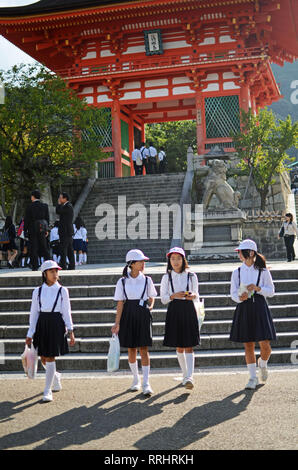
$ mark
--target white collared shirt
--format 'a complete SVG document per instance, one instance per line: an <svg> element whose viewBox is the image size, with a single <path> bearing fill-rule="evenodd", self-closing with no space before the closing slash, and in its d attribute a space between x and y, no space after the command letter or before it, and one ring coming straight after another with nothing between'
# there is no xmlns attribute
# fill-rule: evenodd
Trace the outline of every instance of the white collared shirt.
<svg viewBox="0 0 298 470"><path fill-rule="evenodd" d="M128 272L128 278L125 278L125 289L128 300L140 299L144 290L145 284L145 275L140 272L138 276L134 279ZM155 288L153 283L152 278L147 276L148 277L147 286L146 290L143 297L144 300L148 300L149 296L151 298L157 297L157 292ZM114 297L114 301L125 301L126 299L123 288L122 279L121 277L117 282Z"/></svg>
<svg viewBox="0 0 298 470"><path fill-rule="evenodd" d="M173 269L171 273L174 289L174 293L186 291L187 285L188 271L184 271L181 273L176 273ZM171 301L170 297L173 293L168 273L162 277L161 284L160 292L161 298L161 302L165 305ZM192 294L196 294L196 298L199 298L198 281L197 275L195 273L191 273L189 281L189 290ZM177 300L185 300L184 298Z"/></svg>
<svg viewBox="0 0 298 470"><path fill-rule="evenodd" d="M140 151L143 159L146 159L149 155L149 149L147 147L143 146L144 147L141 147Z"/></svg>
<svg viewBox="0 0 298 470"><path fill-rule="evenodd" d="M73 325L71 313L71 309L68 290L66 287L62 287L61 293L59 297L54 312L60 312L63 318L65 324L68 330L73 330ZM51 312L59 289L62 286L57 282L51 286L49 286L45 283L42 284L41 299L41 312ZM32 296L32 300L30 313L29 328L27 335L28 337L32 338L35 332L38 319L40 311L38 295L39 287L36 287L33 292Z"/></svg>
<svg viewBox="0 0 298 470"><path fill-rule="evenodd" d="M73 226L74 232L73 239L80 239L84 240L84 229L85 231L84 227L81 226L78 230L76 227L74 223Z"/></svg>
<svg viewBox="0 0 298 470"><path fill-rule="evenodd" d="M275 290L270 271L268 269L264 269L261 273L260 277L259 286L262 289L257 293L266 297L273 297ZM254 267L254 265L248 267L244 262L240 267L240 282L245 285L254 284L256 285L259 273L259 270ZM240 304L240 301L238 292L239 286L239 274L238 268L233 271L231 279L231 283L230 292L232 300Z"/></svg>
<svg viewBox="0 0 298 470"><path fill-rule="evenodd" d="M136 161L138 157L141 159L142 159L142 155L139 149L134 149L132 153L132 160L135 161Z"/></svg>
<svg viewBox="0 0 298 470"><path fill-rule="evenodd" d="M165 156L166 156L166 155L164 151L160 151L158 155L159 159L159 161L163 161Z"/></svg>
<svg viewBox="0 0 298 470"><path fill-rule="evenodd" d="M284 235L297 235L298 237L298 231L297 226L295 222L290 223L286 222L283 223L284 231Z"/></svg>
<svg viewBox="0 0 298 470"><path fill-rule="evenodd" d="M51 229L50 236L50 242L57 240L59 240L58 227L54 227Z"/></svg>
<svg viewBox="0 0 298 470"><path fill-rule="evenodd" d="M155 147L151 146L149 148L149 156L151 157L155 157L157 155L157 151Z"/></svg>
<svg viewBox="0 0 298 470"><path fill-rule="evenodd" d="M87 241L87 229L85 227L81 227L81 231L84 243L85 242Z"/></svg>

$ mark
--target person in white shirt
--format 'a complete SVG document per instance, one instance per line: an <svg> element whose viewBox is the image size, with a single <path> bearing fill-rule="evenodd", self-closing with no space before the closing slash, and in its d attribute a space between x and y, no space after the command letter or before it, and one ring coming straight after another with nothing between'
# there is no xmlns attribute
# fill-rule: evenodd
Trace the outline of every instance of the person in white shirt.
<svg viewBox="0 0 298 470"><path fill-rule="evenodd" d="M85 233L84 231L83 222L81 218L77 217L73 226L74 233L73 238L73 246L75 262L75 266L84 264L83 263L83 241ZM77 261L77 252L79 254L79 258Z"/></svg>
<svg viewBox="0 0 298 470"><path fill-rule="evenodd" d="M69 353L66 333L70 333L70 345L73 346L75 342L68 289L60 285L58 281L59 278L58 271L62 269L53 260L47 260L42 265L40 269L42 273L42 285L34 289L32 297L32 301L30 313L29 328L26 339L26 343L30 348L33 340L33 346L37 351L46 370L46 381L43 398L43 401L52 401L52 390L57 391L61 390L61 374L56 371L56 366L55 357Z"/></svg>
<svg viewBox="0 0 298 470"><path fill-rule="evenodd" d="M152 142L150 142L148 151L149 155L149 174L156 174L157 172L157 151Z"/></svg>
<svg viewBox="0 0 298 470"><path fill-rule="evenodd" d="M244 343L246 363L250 376L248 384L246 386L247 389L255 389L259 382L257 376L257 368L255 352L255 343L259 341L261 355L258 361L258 365L260 369L260 376L263 381L266 381L268 374L267 364L271 354L270 340L276 340L276 333L271 314L266 301L266 297L271 297L276 293L270 272L266 267L266 261L263 255L257 252L257 245L253 240L247 239L242 241L237 249L242 265L233 271L231 279L231 286L230 291L232 300L236 302L237 306L234 315L230 335L230 341Z"/></svg>
<svg viewBox="0 0 298 470"><path fill-rule="evenodd" d="M160 293L161 295L161 301L164 305L168 305L165 328L164 346L175 347L179 364L182 370L183 376L183 380L182 385L191 390L194 386L193 382L194 364L194 353L193 348L200 344L200 337L198 319L193 300L199 298L198 285L198 280L196 274L189 271L184 250L179 247L173 247L167 255L168 259L167 273L162 277Z"/></svg>
<svg viewBox="0 0 298 470"><path fill-rule="evenodd" d="M140 390L141 386L138 372L137 353L138 348L140 352L143 376L143 394L151 396L153 392L149 382L150 362L148 347L152 346L152 317L151 313L157 293L151 278L143 274L145 265L145 261L149 260L141 250L133 249L128 252L126 256L126 265L123 272L123 277L118 280L115 291L114 300L117 301L117 309L115 323L112 328L112 333L119 335L120 346L128 349L128 358L129 366L133 375L133 382L130 389L134 391Z"/></svg>
<svg viewBox="0 0 298 470"><path fill-rule="evenodd" d="M288 213L286 214L285 215L285 220L282 225L281 229L278 236L279 240L282 236L284 238L285 248L286 246L287 258L288 262L294 261L295 257L294 244L296 236L298 236L298 229L296 224L293 220L293 214L289 213Z"/></svg>
<svg viewBox="0 0 298 470"><path fill-rule="evenodd" d="M158 155L159 163L159 173L163 173L165 172L166 158L166 154L163 147L162 146Z"/></svg>
<svg viewBox="0 0 298 470"><path fill-rule="evenodd" d="M83 257L83 264L87 264L87 258L88 246L87 229L86 230L85 225L83 222L83 226L81 229L83 237L83 247L82 251Z"/></svg>
<svg viewBox="0 0 298 470"><path fill-rule="evenodd" d="M53 260L58 263L59 263L60 257L59 245L60 245L59 235L58 233L59 221L56 221L53 228L51 229L50 236L50 246L52 250L52 252Z"/></svg>
<svg viewBox="0 0 298 470"><path fill-rule="evenodd" d="M132 153L132 160L134 165L135 175L141 175L142 173L143 164L142 155L140 151L139 146L135 146L135 148Z"/></svg>
<svg viewBox="0 0 298 470"><path fill-rule="evenodd" d="M143 167L145 167L146 174L150 173L149 172L149 151L147 147L145 142L142 142L141 145L140 150L142 157L143 163ZM143 174L143 169L142 172Z"/></svg>

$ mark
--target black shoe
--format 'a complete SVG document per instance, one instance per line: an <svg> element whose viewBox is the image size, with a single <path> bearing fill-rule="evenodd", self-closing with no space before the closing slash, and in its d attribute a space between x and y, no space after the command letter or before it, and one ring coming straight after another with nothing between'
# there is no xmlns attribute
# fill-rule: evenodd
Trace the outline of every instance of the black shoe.
<svg viewBox="0 0 298 470"><path fill-rule="evenodd" d="M13 265L8 262L7 264L9 269L13 269L14 268Z"/></svg>

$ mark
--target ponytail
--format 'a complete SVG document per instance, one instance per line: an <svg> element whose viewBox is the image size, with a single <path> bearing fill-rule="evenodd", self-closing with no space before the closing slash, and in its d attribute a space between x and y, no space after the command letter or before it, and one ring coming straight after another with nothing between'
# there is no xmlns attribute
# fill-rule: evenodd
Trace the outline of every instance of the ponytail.
<svg viewBox="0 0 298 470"><path fill-rule="evenodd" d="M257 269L261 270L266 269L266 261L265 257L261 254L255 251L254 251L256 259L255 258L254 267ZM247 259L250 257L250 252L253 250L245 249L240 251L242 252L242 254L246 260Z"/></svg>
<svg viewBox="0 0 298 470"><path fill-rule="evenodd" d="M123 271L122 276L128 278L128 268L132 267L130 266L135 262L133 261L129 261L125 267L124 267Z"/></svg>
<svg viewBox="0 0 298 470"><path fill-rule="evenodd" d="M261 254L257 252L256 253L256 259L254 264L255 268L259 269L260 270L266 269L266 261L265 257Z"/></svg>
<svg viewBox="0 0 298 470"><path fill-rule="evenodd" d="M128 265L126 265L123 270L122 276L128 278Z"/></svg>

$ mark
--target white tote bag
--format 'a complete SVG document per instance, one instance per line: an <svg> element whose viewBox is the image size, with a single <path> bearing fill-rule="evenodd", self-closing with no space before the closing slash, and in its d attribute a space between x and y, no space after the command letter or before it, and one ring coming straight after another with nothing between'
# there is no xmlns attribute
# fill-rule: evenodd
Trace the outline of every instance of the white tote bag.
<svg viewBox="0 0 298 470"><path fill-rule="evenodd" d="M26 344L24 352L21 356L22 363L25 373L29 379L35 379L37 371L38 360L38 356L37 351L33 346L33 344L32 344L30 349Z"/></svg>
<svg viewBox="0 0 298 470"><path fill-rule="evenodd" d="M118 335L113 334L111 340L110 338L110 343L107 362L107 371L109 372L113 372L118 370L119 368L120 356L120 344L119 340Z"/></svg>
<svg viewBox="0 0 298 470"><path fill-rule="evenodd" d="M199 332L201 329L201 327L203 323L205 316L204 299L203 300L197 299L195 299L193 300L197 315L199 326Z"/></svg>

